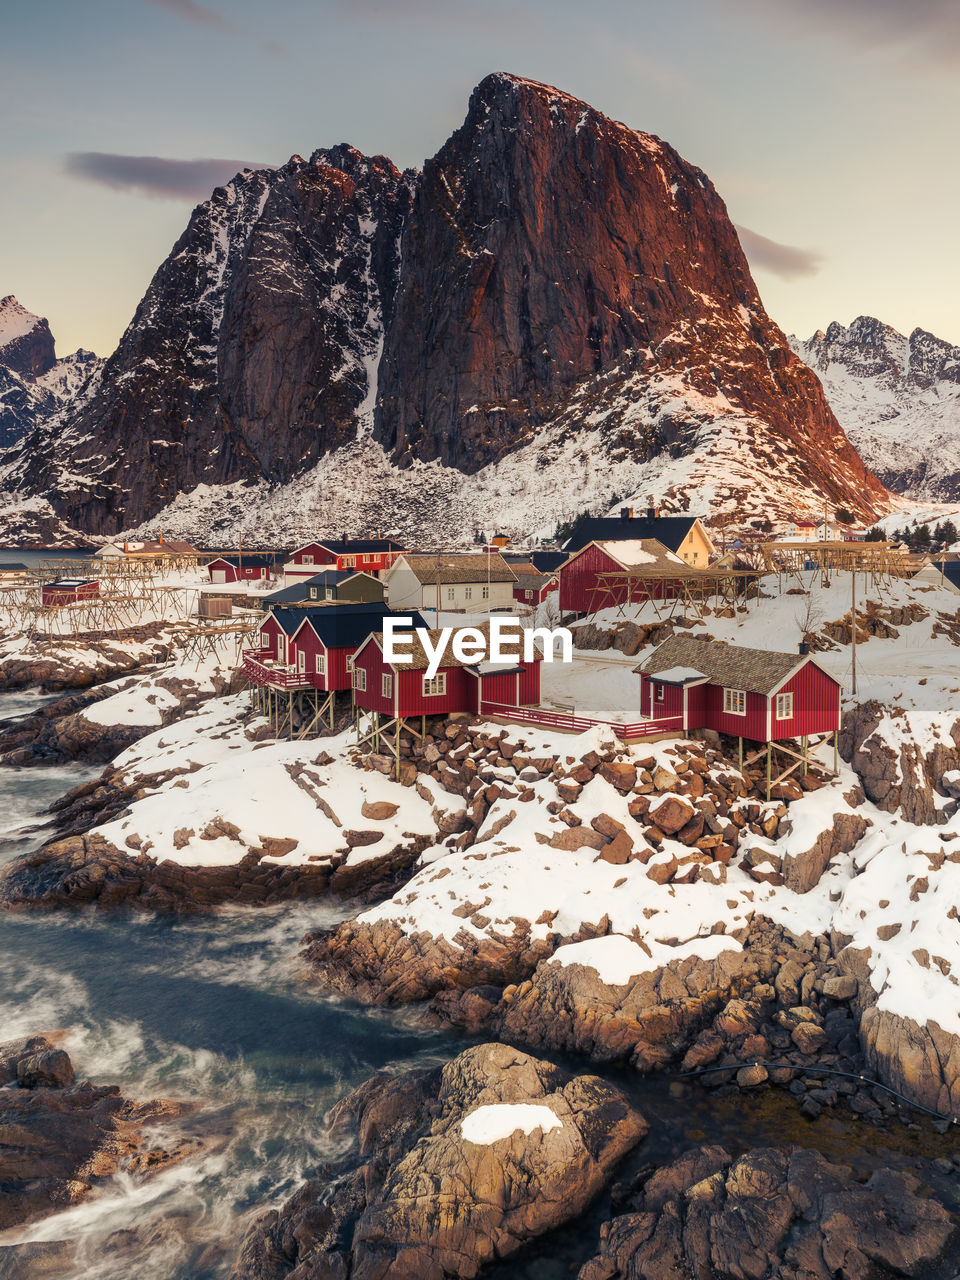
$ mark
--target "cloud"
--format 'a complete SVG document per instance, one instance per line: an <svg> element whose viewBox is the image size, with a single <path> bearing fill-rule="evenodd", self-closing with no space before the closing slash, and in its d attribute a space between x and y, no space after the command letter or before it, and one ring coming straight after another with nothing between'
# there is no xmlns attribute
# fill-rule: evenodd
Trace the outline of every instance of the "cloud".
<svg viewBox="0 0 960 1280"><path fill-rule="evenodd" d="M737 224L736 228L744 251L752 268L766 270L788 281L817 274L824 258L819 252L781 243Z"/></svg>
<svg viewBox="0 0 960 1280"><path fill-rule="evenodd" d="M232 159L210 158L182 160L148 156L135 156L95 152L74 152L65 157L64 168L68 174L117 190L127 191L158 198L198 201L208 198L213 188L227 182L242 169L268 168L272 166Z"/></svg>
<svg viewBox="0 0 960 1280"><path fill-rule="evenodd" d="M234 30L233 24L215 10L191 0L144 0L149 4L164 10L188 23L226 31Z"/></svg>
<svg viewBox="0 0 960 1280"><path fill-rule="evenodd" d="M736 5L767 21L776 21L803 35L831 39L837 38L863 52L887 52L901 55L914 64L948 64L960 61L960 7L955 0L731 0Z"/></svg>

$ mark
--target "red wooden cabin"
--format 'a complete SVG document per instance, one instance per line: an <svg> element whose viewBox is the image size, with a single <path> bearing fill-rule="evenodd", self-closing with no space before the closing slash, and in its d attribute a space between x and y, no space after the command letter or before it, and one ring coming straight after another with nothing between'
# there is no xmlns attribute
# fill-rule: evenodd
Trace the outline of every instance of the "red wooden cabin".
<svg viewBox="0 0 960 1280"><path fill-rule="evenodd" d="M351 688L351 673L354 654L373 630L381 630L385 616L393 616L387 607L378 603L352 603L343 605L330 604L312 608L274 608L265 616L258 629L259 648L245 651L243 664L245 672L254 683L287 688L312 688L324 691L345 690ZM412 614L413 626L426 625L418 614Z"/></svg>
<svg viewBox="0 0 960 1280"><path fill-rule="evenodd" d="M753 649L695 637L675 636L662 643L651 657L634 670L641 676L641 716L651 720L682 718L682 730L707 729L761 743L833 732L840 728L842 685L809 653L794 654Z"/></svg>
<svg viewBox="0 0 960 1280"><path fill-rule="evenodd" d="M684 562L656 539L592 542L573 554L559 569L559 606L561 613L583 613L628 602L641 603L648 599L672 599L678 592L677 582L663 576L673 566L685 568ZM606 573L639 574L646 570L658 576L647 580L637 576L619 583L610 579L603 583L599 576Z"/></svg>
<svg viewBox="0 0 960 1280"><path fill-rule="evenodd" d="M395 560L402 554L403 548L391 539L344 539L320 540L306 544L294 551L282 568L287 585L314 576L321 568L333 568L339 570L359 570L376 575L392 566Z"/></svg>
<svg viewBox="0 0 960 1280"><path fill-rule="evenodd" d="M69 604L98 595L100 591L100 584L98 580L62 579L57 581L43 584L41 588L41 602L44 607Z"/></svg>
<svg viewBox="0 0 960 1280"><path fill-rule="evenodd" d="M242 556L221 556L209 562L207 566L210 582L218 584L235 583L241 581L257 581L269 578L272 564L265 556Z"/></svg>
<svg viewBox="0 0 960 1280"><path fill-rule="evenodd" d="M428 656L416 636L411 639L404 654L410 660L389 662L383 657L382 634L373 633L357 652L353 664L353 684L355 704L365 710L378 712L383 716L404 718L427 715L447 715L459 712L480 713L484 702L514 707L539 703L540 694L540 659L527 663L520 660L507 664L478 662L460 663L453 655L449 644L443 658L444 664L431 679L427 677ZM431 644L436 644L440 631L430 631Z"/></svg>
<svg viewBox="0 0 960 1280"><path fill-rule="evenodd" d="M513 589L513 597L515 601L534 607L543 603L551 592L558 590L559 584L557 574L542 573L531 563L512 563L510 566L518 579Z"/></svg>

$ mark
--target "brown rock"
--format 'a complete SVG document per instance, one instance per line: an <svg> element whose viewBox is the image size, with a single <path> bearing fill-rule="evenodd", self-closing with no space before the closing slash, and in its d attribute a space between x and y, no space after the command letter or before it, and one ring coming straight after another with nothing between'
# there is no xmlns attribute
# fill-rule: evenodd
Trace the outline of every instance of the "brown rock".
<svg viewBox="0 0 960 1280"><path fill-rule="evenodd" d="M364 818L375 821L385 821L394 817L399 810L399 805L388 801L373 801L365 800L362 805L361 812Z"/></svg>
<svg viewBox="0 0 960 1280"><path fill-rule="evenodd" d="M648 814L649 819L666 835L672 835L678 832L693 818L695 810L691 802L684 797L670 794L652 807Z"/></svg>

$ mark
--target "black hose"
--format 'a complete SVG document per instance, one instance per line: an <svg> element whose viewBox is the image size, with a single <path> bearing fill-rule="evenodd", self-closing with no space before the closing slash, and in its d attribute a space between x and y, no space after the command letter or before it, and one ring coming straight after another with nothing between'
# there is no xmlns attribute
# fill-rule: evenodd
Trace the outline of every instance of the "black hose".
<svg viewBox="0 0 960 1280"><path fill-rule="evenodd" d="M734 1071L747 1067L761 1066L765 1068L786 1069L800 1073L817 1073L841 1077L856 1081L874 1088L879 1088L910 1106L940 1121L948 1120L955 1125L959 1122L957 1116L949 1117L928 1108L882 1082L870 1079L863 1075L815 1065L806 1066L784 1061L755 1061L718 1065L676 1074L676 1079L691 1078L722 1071Z"/></svg>

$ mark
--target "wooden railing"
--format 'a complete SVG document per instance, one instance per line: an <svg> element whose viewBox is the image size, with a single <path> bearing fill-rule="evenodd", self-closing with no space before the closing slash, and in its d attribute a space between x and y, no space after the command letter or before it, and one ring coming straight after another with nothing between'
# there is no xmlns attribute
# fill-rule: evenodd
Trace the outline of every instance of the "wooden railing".
<svg viewBox="0 0 960 1280"><path fill-rule="evenodd" d="M241 667L244 673L251 682L260 686L270 686L283 689L297 689L314 687L310 675L306 672L297 670L289 666L275 665L271 659L264 660L268 650L243 650Z"/></svg>
<svg viewBox="0 0 960 1280"><path fill-rule="evenodd" d="M683 724L681 716L630 723L615 722L590 718L554 711L541 707L519 707L482 700L479 713L523 723L527 723L579 733L596 726L609 728L619 737L625 739L649 737L665 733L682 732Z"/></svg>

